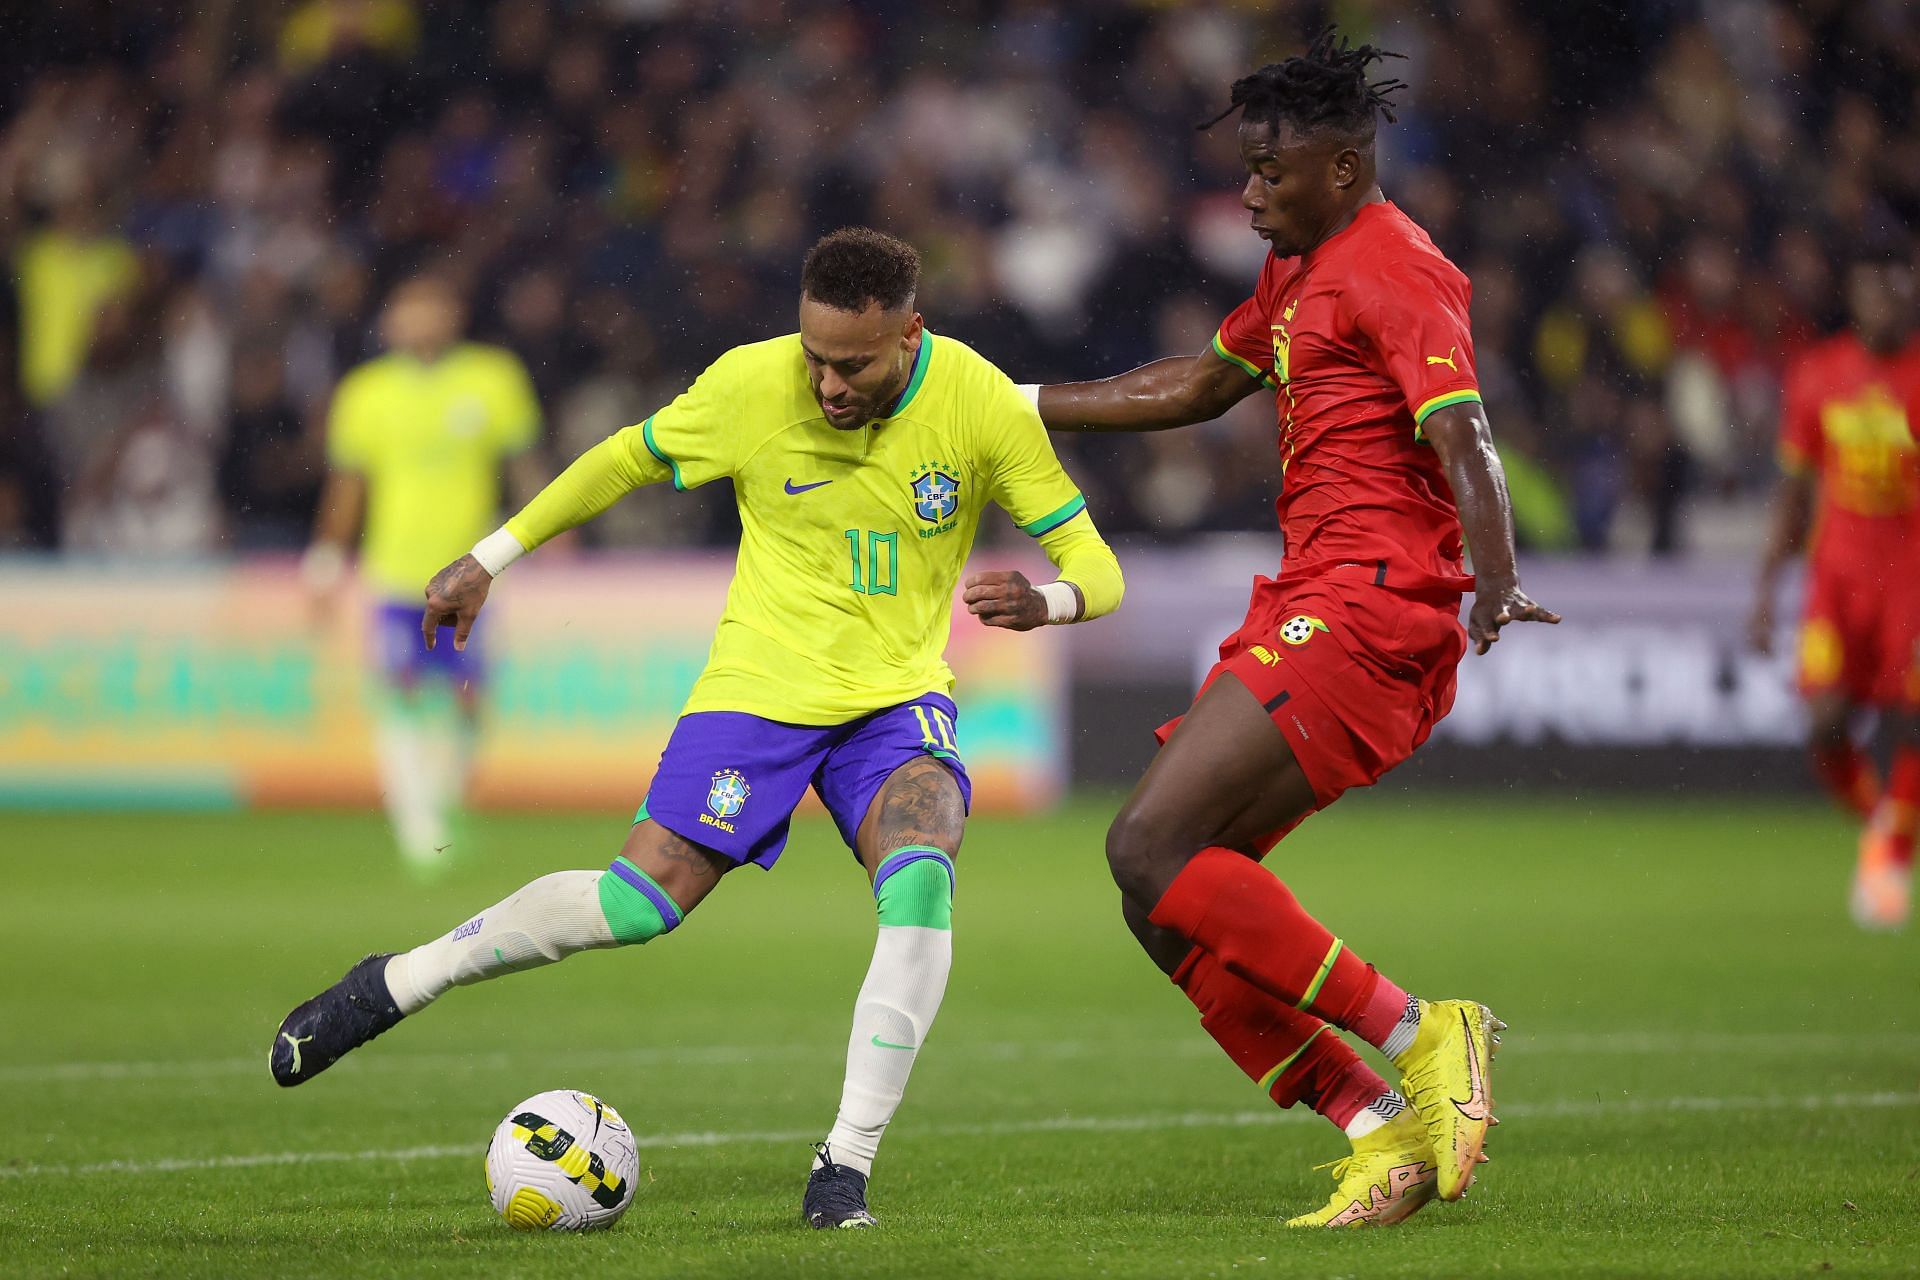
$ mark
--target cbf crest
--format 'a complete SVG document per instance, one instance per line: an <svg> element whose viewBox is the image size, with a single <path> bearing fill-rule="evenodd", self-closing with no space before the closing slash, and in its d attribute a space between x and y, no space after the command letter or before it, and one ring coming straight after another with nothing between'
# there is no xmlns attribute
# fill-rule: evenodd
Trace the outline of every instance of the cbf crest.
<svg viewBox="0 0 1920 1280"><path fill-rule="evenodd" d="M910 481L916 515L930 524L938 525L950 519L957 512L960 481L946 468L937 462L924 464Z"/></svg>
<svg viewBox="0 0 1920 1280"><path fill-rule="evenodd" d="M750 786L738 770L726 769L714 774L706 806L718 818L729 819L739 814L751 793Z"/></svg>

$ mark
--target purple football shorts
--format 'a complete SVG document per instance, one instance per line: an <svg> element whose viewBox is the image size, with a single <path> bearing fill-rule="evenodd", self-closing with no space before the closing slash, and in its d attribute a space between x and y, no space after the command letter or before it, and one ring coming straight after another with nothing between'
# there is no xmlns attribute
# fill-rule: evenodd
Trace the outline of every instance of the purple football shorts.
<svg viewBox="0 0 1920 1280"><path fill-rule="evenodd" d="M854 848L858 829L880 788L897 768L920 755L936 757L954 773L965 805L971 806L971 783L957 748L955 704L942 694L932 693L837 726L800 726L731 711L694 712L679 719L635 822L651 819L684 838L739 862L771 867L784 849L793 812L810 784L823 801L848 848Z"/></svg>
<svg viewBox="0 0 1920 1280"><path fill-rule="evenodd" d="M470 683L477 686L483 681L486 668L481 641L485 623L478 619L463 652L454 649L454 629L448 625L438 629L434 650L426 649L420 627L425 605L383 601L375 606L370 640L374 665L390 682L409 685L429 675L445 679L457 686Z"/></svg>

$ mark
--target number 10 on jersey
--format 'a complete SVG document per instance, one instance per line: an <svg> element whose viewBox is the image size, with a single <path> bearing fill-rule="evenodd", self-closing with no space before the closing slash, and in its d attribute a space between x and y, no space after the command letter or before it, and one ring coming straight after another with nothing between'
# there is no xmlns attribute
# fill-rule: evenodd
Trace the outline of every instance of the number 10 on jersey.
<svg viewBox="0 0 1920 1280"><path fill-rule="evenodd" d="M898 532L882 533L849 529L842 534L848 543L852 563L850 587L854 592L869 595L897 595ZM865 558L863 562L863 533Z"/></svg>

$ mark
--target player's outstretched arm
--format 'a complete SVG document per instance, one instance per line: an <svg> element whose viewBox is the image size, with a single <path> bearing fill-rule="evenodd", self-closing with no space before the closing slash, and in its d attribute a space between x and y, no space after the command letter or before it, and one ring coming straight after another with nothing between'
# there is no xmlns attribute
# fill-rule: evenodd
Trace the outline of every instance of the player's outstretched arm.
<svg viewBox="0 0 1920 1280"><path fill-rule="evenodd" d="M334 467L329 472L319 505L311 543L301 562L301 573L313 618L319 620L331 615L334 596L349 566L350 549L359 537L366 500L367 482L364 473Z"/></svg>
<svg viewBox="0 0 1920 1280"><path fill-rule="evenodd" d="M587 450L504 525L435 576L427 589L422 628L427 649L435 648L437 628L448 624L455 628L454 648L463 650L473 622L484 603L492 580L515 560L554 537L597 516L634 487L668 478L671 466L637 450L645 449L640 427L629 427Z"/></svg>
<svg viewBox="0 0 1920 1280"><path fill-rule="evenodd" d="M1062 431L1147 431L1169 429L1215 418L1260 387L1262 382L1209 348L1195 357L1168 357L1103 380L1029 387L1043 422L1051 429Z"/></svg>
<svg viewBox="0 0 1920 1280"><path fill-rule="evenodd" d="M1531 600L1519 586L1510 501L1503 471L1482 406L1476 401L1443 408L1428 415L1422 424L1427 440L1433 445L1451 483L1464 534L1473 554L1477 596L1469 615L1468 636L1478 654L1485 654L1498 639L1500 629L1512 621L1529 621L1558 624L1560 616Z"/></svg>
<svg viewBox="0 0 1920 1280"><path fill-rule="evenodd" d="M1748 639L1755 650L1763 654L1772 653L1776 628L1775 609L1779 580L1788 563L1802 551L1811 522L1815 486L1811 472L1789 470L1782 476L1777 489L1767 547L1760 566L1753 609L1748 622Z"/></svg>

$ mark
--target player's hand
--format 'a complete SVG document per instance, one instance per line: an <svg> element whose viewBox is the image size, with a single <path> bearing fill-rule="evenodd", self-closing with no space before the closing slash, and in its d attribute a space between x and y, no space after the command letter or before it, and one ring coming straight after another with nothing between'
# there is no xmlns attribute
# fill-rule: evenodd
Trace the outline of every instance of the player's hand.
<svg viewBox="0 0 1920 1280"><path fill-rule="evenodd" d="M1775 635L1775 621L1773 608L1771 600L1759 600L1748 621L1747 638L1753 650L1763 656L1770 656L1774 653Z"/></svg>
<svg viewBox="0 0 1920 1280"><path fill-rule="evenodd" d="M435 649L437 629L445 624L455 627L454 646L457 651L464 649L475 620L488 595L493 578L471 554L466 554L435 575L426 590L426 605L422 623L423 640L427 649Z"/></svg>
<svg viewBox="0 0 1920 1280"><path fill-rule="evenodd" d="M1468 633L1476 653L1483 655L1498 641L1500 629L1512 622L1526 621L1559 624L1561 616L1533 601L1516 584L1479 593L1469 614Z"/></svg>
<svg viewBox="0 0 1920 1280"><path fill-rule="evenodd" d="M1047 623L1048 611L1046 600L1019 571L986 571L969 576L964 583L963 599L970 613L978 617L984 625L1026 632Z"/></svg>

